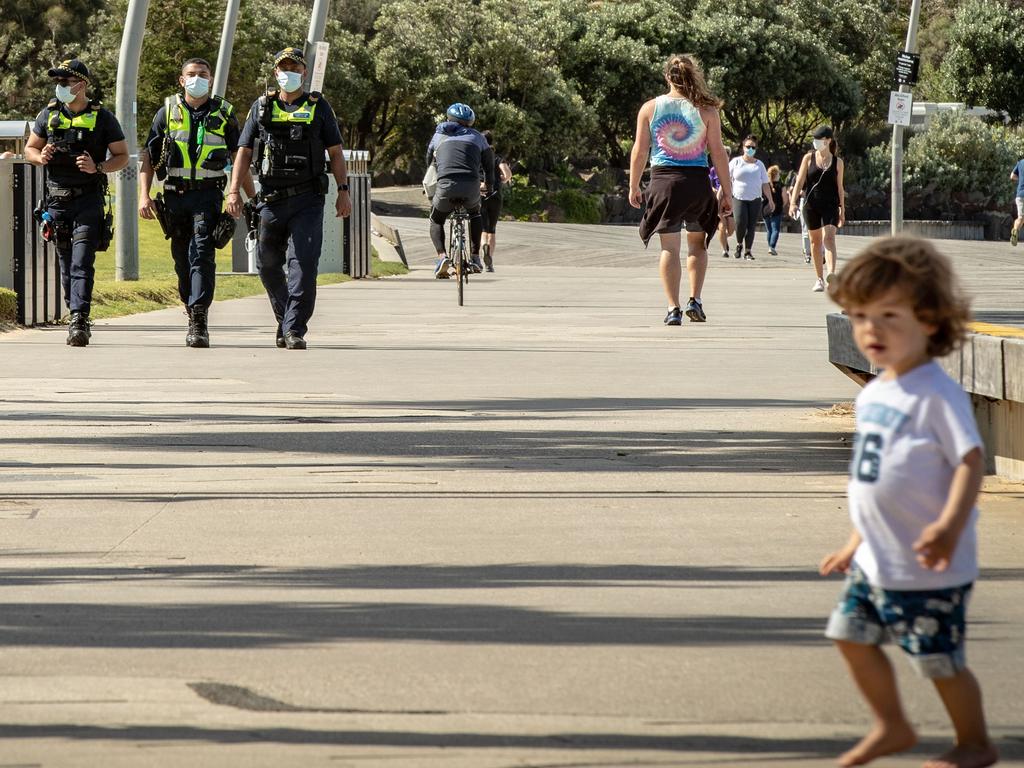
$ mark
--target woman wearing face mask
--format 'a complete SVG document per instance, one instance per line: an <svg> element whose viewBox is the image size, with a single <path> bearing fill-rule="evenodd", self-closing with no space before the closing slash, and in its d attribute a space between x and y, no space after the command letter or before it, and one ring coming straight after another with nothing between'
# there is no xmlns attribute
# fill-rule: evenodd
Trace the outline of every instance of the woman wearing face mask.
<svg viewBox="0 0 1024 768"><path fill-rule="evenodd" d="M844 168L842 159L836 155L837 149L831 126L821 126L813 132L814 151L809 153L803 158L790 203L790 216L796 217L796 203L802 191L805 197L803 211L811 241L811 261L815 267L816 279L812 292L824 292L825 282L830 282L836 269L837 254L836 247L836 230L845 223L845 195L843 181ZM823 262L826 258L828 263L828 275L823 280Z"/></svg>
<svg viewBox="0 0 1024 768"><path fill-rule="evenodd" d="M739 259L741 255L748 260L754 260L751 250L755 234L756 223L762 216L762 197L767 200L764 210L770 215L774 210L774 206L769 178L764 164L755 157L758 145L757 138L749 134L743 141L742 154L728 163L733 192L733 208L735 213L737 242L735 258Z"/></svg>
<svg viewBox="0 0 1024 768"><path fill-rule="evenodd" d="M178 80L182 92L167 97L155 116L142 155L139 214L142 218L153 219L157 213L149 192L155 174L164 180L165 225L177 277L179 296L187 311L189 324L185 342L187 347L204 348L209 346L207 315L214 297L215 259L214 230L221 215L226 177L223 170L238 147L239 127L233 106L218 96L211 96L212 70L205 58L191 58L184 62ZM250 183L249 194L255 192Z"/></svg>

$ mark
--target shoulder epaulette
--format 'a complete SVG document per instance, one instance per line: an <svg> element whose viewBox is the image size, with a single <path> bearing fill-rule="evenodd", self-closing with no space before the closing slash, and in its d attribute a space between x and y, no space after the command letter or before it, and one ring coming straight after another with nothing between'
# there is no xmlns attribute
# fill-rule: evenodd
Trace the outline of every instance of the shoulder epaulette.
<svg viewBox="0 0 1024 768"><path fill-rule="evenodd" d="M322 96L322 92L310 92L308 95L310 101L316 103Z"/></svg>

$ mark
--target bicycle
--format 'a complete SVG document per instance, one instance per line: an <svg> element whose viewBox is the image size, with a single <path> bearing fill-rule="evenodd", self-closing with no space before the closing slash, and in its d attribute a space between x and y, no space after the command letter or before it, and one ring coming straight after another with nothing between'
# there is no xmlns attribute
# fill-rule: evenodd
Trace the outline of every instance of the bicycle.
<svg viewBox="0 0 1024 768"><path fill-rule="evenodd" d="M467 244L469 214L461 204L457 204L450 218L449 259L454 269L458 287L458 306L464 306L464 287L468 282L472 269Z"/></svg>

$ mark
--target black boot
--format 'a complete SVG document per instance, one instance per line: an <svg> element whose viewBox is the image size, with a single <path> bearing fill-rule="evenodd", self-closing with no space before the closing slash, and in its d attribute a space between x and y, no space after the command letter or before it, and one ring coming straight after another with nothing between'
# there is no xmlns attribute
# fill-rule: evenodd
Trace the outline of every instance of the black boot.
<svg viewBox="0 0 1024 768"><path fill-rule="evenodd" d="M88 314L78 311L71 313L68 333L67 344L71 346L80 347L88 346L91 336L91 332Z"/></svg>
<svg viewBox="0 0 1024 768"><path fill-rule="evenodd" d="M277 324L275 341L277 348L285 348L286 346L285 336L282 327L282 318L277 316Z"/></svg>
<svg viewBox="0 0 1024 768"><path fill-rule="evenodd" d="M186 311L188 318L188 326L185 343L187 347L192 347L195 335L195 329L193 313L193 308L186 306Z"/></svg>
<svg viewBox="0 0 1024 768"><path fill-rule="evenodd" d="M208 308L203 306L196 305L190 309L190 320L189 335L187 336L186 345L192 348L208 348L210 345L207 320L208 316Z"/></svg>

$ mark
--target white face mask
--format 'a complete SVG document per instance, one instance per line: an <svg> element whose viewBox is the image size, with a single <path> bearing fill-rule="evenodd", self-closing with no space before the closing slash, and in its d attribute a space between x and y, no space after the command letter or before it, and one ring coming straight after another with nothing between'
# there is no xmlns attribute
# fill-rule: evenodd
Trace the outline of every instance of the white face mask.
<svg viewBox="0 0 1024 768"><path fill-rule="evenodd" d="M74 100L75 96L70 86L57 85L55 89L55 97L61 102L66 104L71 102Z"/></svg>
<svg viewBox="0 0 1024 768"><path fill-rule="evenodd" d="M301 88L302 82L302 77L301 73L279 70L276 78L279 85L285 93L292 93L297 91Z"/></svg>
<svg viewBox="0 0 1024 768"><path fill-rule="evenodd" d="M209 79L196 75L197 76L186 77L184 86L186 93L195 98L201 98L205 96L209 93L210 82Z"/></svg>
<svg viewBox="0 0 1024 768"><path fill-rule="evenodd" d="M812 143L815 150L819 151L824 148L827 144L827 140L823 139L814 139Z"/></svg>

